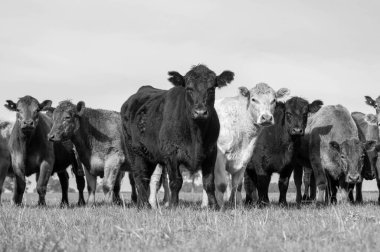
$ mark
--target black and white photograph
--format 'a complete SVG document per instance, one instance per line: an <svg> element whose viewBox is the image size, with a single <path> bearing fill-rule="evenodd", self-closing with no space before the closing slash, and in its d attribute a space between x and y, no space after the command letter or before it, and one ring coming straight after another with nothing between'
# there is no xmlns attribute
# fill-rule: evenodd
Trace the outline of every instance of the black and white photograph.
<svg viewBox="0 0 380 252"><path fill-rule="evenodd" d="M380 251L380 0L322 0L316 1L286 0L191 0L0 0L0 106L0 173L0 251L290 251Z"/></svg>

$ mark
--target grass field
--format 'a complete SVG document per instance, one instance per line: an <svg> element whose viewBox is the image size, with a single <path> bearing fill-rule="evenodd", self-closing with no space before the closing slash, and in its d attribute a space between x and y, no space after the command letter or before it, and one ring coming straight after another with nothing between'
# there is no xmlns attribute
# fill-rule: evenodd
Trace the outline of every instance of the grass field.
<svg viewBox="0 0 380 252"><path fill-rule="evenodd" d="M154 250L169 251L327 251L380 251L380 206L375 205L377 194L367 193L363 196L367 201L362 205L356 206L344 203L319 209L312 205L304 206L299 210L292 204L286 209L276 205L277 195L270 195L273 202L272 206L264 209L246 208L229 209L223 212L215 212L200 209L201 194L181 194L182 201L180 207L174 210L163 209L159 211L149 210L138 211L135 207L127 205L123 207L106 205L101 203L95 208L90 207L78 208L74 206L66 209L59 209L60 194L49 194L47 200L48 206L43 208L36 207L37 194L26 194L24 207L11 206L11 194L3 194L3 204L0 208L0 245L1 251L118 251L150 251ZM70 194L71 203L76 202L77 194ZM289 195L289 202L294 202L294 195ZM129 194L124 194L125 198L129 200Z"/></svg>

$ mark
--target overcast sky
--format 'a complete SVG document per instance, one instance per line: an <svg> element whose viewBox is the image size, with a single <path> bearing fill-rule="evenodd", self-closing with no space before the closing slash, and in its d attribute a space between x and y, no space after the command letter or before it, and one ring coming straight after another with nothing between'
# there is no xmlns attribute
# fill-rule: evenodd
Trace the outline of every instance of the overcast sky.
<svg viewBox="0 0 380 252"><path fill-rule="evenodd" d="M73 103L83 99L89 107L110 109L119 111L122 103L142 85L148 84L165 89L172 87L167 80L167 72L173 69L185 74L193 64L204 63L217 73L227 69L235 72L235 81L228 87L218 91L217 97L234 96L239 86L251 87L260 82L265 82L275 88L288 87L293 95L301 96L310 100L321 99L327 104L342 104L352 111L373 112L371 108L364 104L364 95L378 96L380 80L380 1L339 0L333 1L207 1L203 0L177 1L106 1L92 0L70 1L14 1L1 0L0 6L0 104L7 99L17 100L20 96L31 95L41 100L52 99L55 106L61 100L72 99ZM0 118L13 119L15 115L0 107Z"/></svg>

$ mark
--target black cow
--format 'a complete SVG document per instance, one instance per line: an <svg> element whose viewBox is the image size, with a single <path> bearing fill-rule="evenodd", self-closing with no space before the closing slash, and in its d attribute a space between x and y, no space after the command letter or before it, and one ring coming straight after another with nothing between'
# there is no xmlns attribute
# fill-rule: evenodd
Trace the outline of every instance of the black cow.
<svg viewBox="0 0 380 252"><path fill-rule="evenodd" d="M318 111L323 104L320 100L313 101L311 104L305 100L299 97L294 97L283 103L278 101L275 111L275 125L263 128L256 141L251 160L247 167L246 171L245 180L251 180L257 186L258 194L258 205L269 204L268 191L272 173L276 172L280 174L279 184L280 196L279 201L281 205L287 205L286 196L290 177L293 170L291 163L294 154L299 147L300 139L304 134L309 113L314 113ZM246 203L251 203L252 188L246 181L245 185L247 194Z"/></svg>
<svg viewBox="0 0 380 252"><path fill-rule="evenodd" d="M223 87L233 80L234 74L227 70L218 76L204 65L195 66L184 76L176 72L169 72L169 81L176 86L168 90L161 90L148 86L142 87L123 104L121 111L123 129L129 153L138 194L138 207L149 206L148 201L149 180L157 164L163 165L169 174L171 194L170 206L177 206L179 200L178 195L183 182L179 167L183 165L192 172L202 170L203 176L203 185L209 199L209 207L218 208L215 196L214 169L217 151L216 144L220 127L218 117L214 108L215 96L215 89Z"/></svg>
<svg viewBox="0 0 380 252"><path fill-rule="evenodd" d="M36 173L37 183L37 191L39 195L38 205L46 205L45 198L47 185L50 177L54 172L57 172L62 188L62 200L61 205L68 205L68 175L66 168L70 165L77 166L75 155L72 150L61 144L54 144L48 141L48 134L52 126L51 118L41 112L46 107L50 107L52 102L49 99L39 104L38 100L30 96L26 96L19 99L17 103L7 99L6 108L12 111L17 112L16 121L9 140L9 145L11 156L13 170L15 174L14 196L13 200L16 205L21 204L26 185L25 176L29 176ZM79 198L78 205L84 204L83 192L85 184L84 176L77 178L77 185L79 193Z"/></svg>

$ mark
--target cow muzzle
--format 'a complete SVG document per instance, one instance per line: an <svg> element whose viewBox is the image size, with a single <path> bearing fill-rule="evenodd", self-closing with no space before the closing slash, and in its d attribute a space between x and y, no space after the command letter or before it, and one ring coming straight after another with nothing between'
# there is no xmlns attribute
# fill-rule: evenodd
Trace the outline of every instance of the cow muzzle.
<svg viewBox="0 0 380 252"><path fill-rule="evenodd" d="M201 108L203 109L194 109L192 113L193 113L193 119L198 120L203 120L208 118L209 114L207 109L205 108Z"/></svg>
<svg viewBox="0 0 380 252"><path fill-rule="evenodd" d="M347 183L352 184L360 183L362 178L361 178L360 174L356 173L352 174L348 174L346 180Z"/></svg>
<svg viewBox="0 0 380 252"><path fill-rule="evenodd" d="M258 124L262 126L269 126L274 124L274 119L273 115L269 114L265 114L261 115L259 119Z"/></svg>
<svg viewBox="0 0 380 252"><path fill-rule="evenodd" d="M296 127L291 130L291 135L294 136L303 136L304 134L304 130L302 128Z"/></svg>
<svg viewBox="0 0 380 252"><path fill-rule="evenodd" d="M61 137L60 137L56 134L48 134L48 140L52 142L57 142L61 141Z"/></svg>

